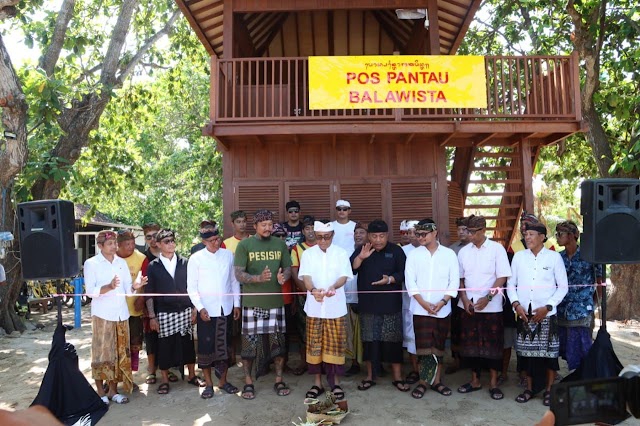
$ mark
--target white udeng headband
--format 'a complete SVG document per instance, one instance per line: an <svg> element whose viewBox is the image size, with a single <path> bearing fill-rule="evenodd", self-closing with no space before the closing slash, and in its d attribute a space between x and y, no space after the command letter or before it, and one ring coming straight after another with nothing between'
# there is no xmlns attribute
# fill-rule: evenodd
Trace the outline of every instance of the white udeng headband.
<svg viewBox="0 0 640 426"><path fill-rule="evenodd" d="M326 224L319 221L315 221L314 224L314 231L317 232L329 232L333 231L333 227L331 222L327 223Z"/></svg>

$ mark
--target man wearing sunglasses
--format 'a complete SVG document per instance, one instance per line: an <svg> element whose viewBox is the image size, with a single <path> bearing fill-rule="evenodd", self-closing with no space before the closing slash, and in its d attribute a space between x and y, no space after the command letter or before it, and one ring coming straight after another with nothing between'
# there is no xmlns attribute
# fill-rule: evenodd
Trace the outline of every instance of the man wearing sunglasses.
<svg viewBox="0 0 640 426"><path fill-rule="evenodd" d="M463 359L472 371L471 381L459 387L457 392L468 393L482 389L480 374L483 369L490 371L490 397L495 400L500 400L505 396L498 386L498 373L502 368L504 337L502 288L511 272L506 252L502 245L489 239L485 234L486 228L485 217L470 215L467 220L467 228L470 235L470 244L462 248L458 254L460 269L460 300L457 306L462 309L461 318L461 345L460 352Z"/></svg>
<svg viewBox="0 0 640 426"><path fill-rule="evenodd" d="M348 218L351 212L351 206L349 201L343 200L341 199L336 202L336 220L331 223L334 230L333 244L337 245L345 250L350 254L353 253L354 247L354 232L356 223Z"/></svg>
<svg viewBox="0 0 640 426"><path fill-rule="evenodd" d="M151 328L158 333L157 361L162 374L162 382L156 392L162 395L169 393L169 368L177 367L183 371L185 364L188 369L188 383L200 387L205 387L205 381L195 375L195 352L193 336L193 325L196 321L197 312L188 296L187 287L187 260L176 253L175 231L168 229L161 229L155 237L161 252L159 257L150 263L147 272L148 282L146 292L158 295L147 297L146 303L149 314Z"/></svg>
<svg viewBox="0 0 640 426"><path fill-rule="evenodd" d="M301 215L301 206L297 201L291 200L286 203L287 221L283 222L282 224L287 233L286 242L289 251L299 243L304 241L303 228L302 222L300 221Z"/></svg>
<svg viewBox="0 0 640 426"><path fill-rule="evenodd" d="M431 219L423 219L415 225L415 235L421 245L408 254L405 270L405 282L410 298L410 310L413 316L412 331L415 335L415 346L419 367L419 383L413 391L412 396L417 399L423 398L429 384L431 389L445 396L451 396L451 390L442 383L441 377L445 343L450 327L451 300L456 296L460 284L458 260L454 251L438 243L438 233L436 223Z"/></svg>

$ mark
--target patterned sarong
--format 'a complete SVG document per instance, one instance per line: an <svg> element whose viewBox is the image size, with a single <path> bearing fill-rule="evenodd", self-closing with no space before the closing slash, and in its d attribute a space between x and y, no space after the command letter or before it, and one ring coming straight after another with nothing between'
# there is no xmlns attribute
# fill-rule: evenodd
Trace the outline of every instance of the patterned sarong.
<svg viewBox="0 0 640 426"><path fill-rule="evenodd" d="M503 316L503 312L489 313L475 313L471 315L462 310L461 317L460 352L461 356L469 358L481 358L498 360L502 360L503 356L504 339Z"/></svg>
<svg viewBox="0 0 640 426"><path fill-rule="evenodd" d="M157 317L160 329L158 335L159 338L163 338L171 336L178 333L182 336L188 334L192 337L193 329L191 322L191 316L192 308L186 308L185 310L178 312L161 312L157 313Z"/></svg>
<svg viewBox="0 0 640 426"><path fill-rule="evenodd" d="M252 335L277 333L282 333L286 332L286 318L284 306L276 308L266 309L256 307L252 308L248 307L243 307L242 326L242 335Z"/></svg>
<svg viewBox="0 0 640 426"><path fill-rule="evenodd" d="M440 357L444 355L445 344L450 326L450 317L438 318L427 316L415 315L413 318L413 326L415 335L416 349L417 355L430 355L434 354Z"/></svg>
<svg viewBox="0 0 640 426"><path fill-rule="evenodd" d="M129 325L128 320L122 321L109 321L92 315L92 355L91 360L92 376L94 380L123 382L124 391L128 393L132 393L133 385L131 365Z"/></svg>
<svg viewBox="0 0 640 426"><path fill-rule="evenodd" d="M232 315L217 317L213 317L208 321L203 321L198 314L197 323L197 331L198 343L197 360L200 368L208 368L215 366L219 373L226 370L229 353L229 348L231 341Z"/></svg>
<svg viewBox="0 0 640 426"><path fill-rule="evenodd" d="M361 337L361 330L359 316L352 308L352 306L348 303L348 313L346 317L346 321L347 339L345 351L347 357L355 360L359 363L363 363L363 347Z"/></svg>
<svg viewBox="0 0 640 426"><path fill-rule="evenodd" d="M307 317L307 342L306 359L309 364L313 364L328 363L341 365L345 363L345 349L347 337L346 330L346 316L333 319L327 319Z"/></svg>
<svg viewBox="0 0 640 426"><path fill-rule="evenodd" d="M284 307L269 309L243 307L242 324L242 334L241 339L242 345L241 358L249 360L255 360L256 368L256 379L265 374L269 371L270 363L274 358L286 355L286 347L285 334L286 328L285 311Z"/></svg>
<svg viewBox="0 0 640 426"><path fill-rule="evenodd" d="M363 342L371 342L375 341L388 342L403 342L403 331L402 312L398 312L391 314L378 314L360 313L361 335Z"/></svg>
<svg viewBox="0 0 640 426"><path fill-rule="evenodd" d="M559 342L557 318L554 314L554 316L544 318L542 322L538 323L529 323L519 320L517 324L517 328L516 351L519 356L539 358L557 358L559 355L560 342Z"/></svg>

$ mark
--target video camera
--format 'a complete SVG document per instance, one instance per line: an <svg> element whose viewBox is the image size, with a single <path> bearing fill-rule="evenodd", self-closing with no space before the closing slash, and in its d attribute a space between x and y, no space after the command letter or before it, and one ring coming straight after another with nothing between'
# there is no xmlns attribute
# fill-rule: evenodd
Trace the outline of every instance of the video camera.
<svg viewBox="0 0 640 426"><path fill-rule="evenodd" d="M616 424L623 421L632 415L636 418L640 418L640 374L636 371L628 371L618 377L604 379L600 378L570 382L562 382L554 385L551 390L552 397L551 402L551 407L556 419L556 425L569 425L600 422L610 424Z"/></svg>

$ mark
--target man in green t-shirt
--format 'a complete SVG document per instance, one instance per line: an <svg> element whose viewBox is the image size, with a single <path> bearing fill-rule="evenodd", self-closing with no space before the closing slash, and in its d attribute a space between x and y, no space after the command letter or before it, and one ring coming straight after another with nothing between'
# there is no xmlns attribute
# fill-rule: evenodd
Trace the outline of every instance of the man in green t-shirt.
<svg viewBox="0 0 640 426"><path fill-rule="evenodd" d="M245 385L241 396L246 399L255 399L255 392L251 372L254 360L256 364L256 379L268 372L271 361L275 363L276 375L274 390L280 396L287 396L291 391L282 379L286 351L285 336L286 327L284 301L280 287L291 277L291 257L284 241L271 237L273 226L273 214L267 210L259 210L254 215L255 235L241 241L236 248L234 262L236 278L242 285L242 350L241 354L245 376Z"/></svg>

